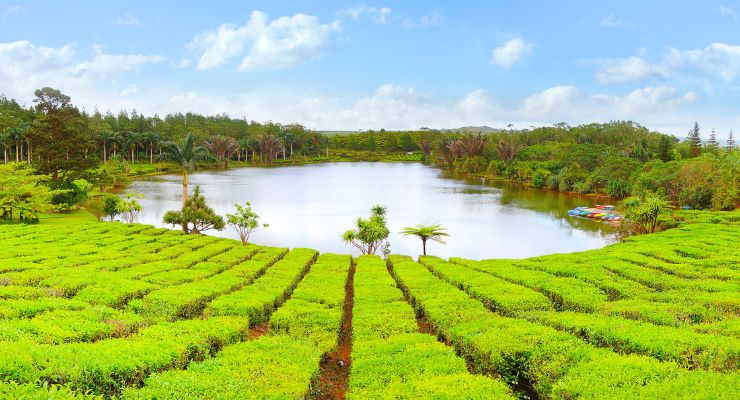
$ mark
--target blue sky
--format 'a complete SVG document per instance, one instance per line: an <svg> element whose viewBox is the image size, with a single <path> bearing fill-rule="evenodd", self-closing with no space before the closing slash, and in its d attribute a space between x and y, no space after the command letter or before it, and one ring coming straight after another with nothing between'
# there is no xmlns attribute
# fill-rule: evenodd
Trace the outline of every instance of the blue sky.
<svg viewBox="0 0 740 400"><path fill-rule="evenodd" d="M571 2L534 1L530 2L301 2L159 2L0 1L0 92L30 104L34 89L45 85L60 88L88 110L136 109L147 114L191 111L289 123L297 121L315 129L411 129L423 126L442 128L476 125L528 127L563 122L574 124L630 118L649 127L682 136L697 119L705 131L715 128L721 138L731 129L740 130L740 2L599 1Z"/></svg>

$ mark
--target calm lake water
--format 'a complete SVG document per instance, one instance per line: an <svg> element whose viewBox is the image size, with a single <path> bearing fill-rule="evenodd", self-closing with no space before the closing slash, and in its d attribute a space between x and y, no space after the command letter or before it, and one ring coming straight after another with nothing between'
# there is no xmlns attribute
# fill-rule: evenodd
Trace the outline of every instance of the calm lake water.
<svg viewBox="0 0 740 400"><path fill-rule="evenodd" d="M189 177L191 194L196 185L200 185L209 205L222 215L234 211L234 204L250 201L253 208L270 228L253 234L252 241L258 244L279 246L316 248L322 252L356 253L351 246L342 241L341 234L352 227L357 216L367 216L373 204L387 205L391 248L393 253L415 255L422 253L419 239L398 234L404 226L439 223L448 228L447 245L429 242L428 253L444 257L456 256L475 259L496 258L514 258L598 248L616 240L617 229L607 224L567 216L567 210L579 205L591 205L591 200L553 192L531 189L512 184L496 182L489 185L479 179L472 180L454 179L435 169L419 163L330 163L269 168L235 168L223 171L196 172ZM167 175L134 182L125 190L143 193L143 213L137 221L163 227L172 227L161 222L164 212L181 207L181 175ZM223 232L209 231L212 235L239 238L228 226Z"/></svg>

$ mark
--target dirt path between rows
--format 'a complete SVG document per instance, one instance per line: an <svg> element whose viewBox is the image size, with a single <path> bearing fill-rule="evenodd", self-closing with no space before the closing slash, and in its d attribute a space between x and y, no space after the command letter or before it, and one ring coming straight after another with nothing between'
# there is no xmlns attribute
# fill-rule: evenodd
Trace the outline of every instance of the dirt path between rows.
<svg viewBox="0 0 740 400"><path fill-rule="evenodd" d="M354 299L354 276L356 267L354 263L350 269L345 289L345 300L343 308L343 316L338 343L337 351L326 354L322 359L320 365L320 370L317 381L317 388L316 399L321 400L345 399L345 395L348 385L351 361L352 341L352 323Z"/></svg>

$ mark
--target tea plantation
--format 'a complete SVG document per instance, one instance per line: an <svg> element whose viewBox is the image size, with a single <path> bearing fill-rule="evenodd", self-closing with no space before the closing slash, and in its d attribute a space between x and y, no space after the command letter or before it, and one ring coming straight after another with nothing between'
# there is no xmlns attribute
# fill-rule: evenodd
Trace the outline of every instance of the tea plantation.
<svg viewBox="0 0 740 400"><path fill-rule="evenodd" d="M293 399L310 398L389 399L737 399L740 395L740 221L739 213L695 214L684 225L658 234L637 236L599 250L515 260L418 259L402 256L379 257L320 254L314 250L264 247L146 226L115 223L91 223L60 225L0 225L0 398L17 399Z"/></svg>

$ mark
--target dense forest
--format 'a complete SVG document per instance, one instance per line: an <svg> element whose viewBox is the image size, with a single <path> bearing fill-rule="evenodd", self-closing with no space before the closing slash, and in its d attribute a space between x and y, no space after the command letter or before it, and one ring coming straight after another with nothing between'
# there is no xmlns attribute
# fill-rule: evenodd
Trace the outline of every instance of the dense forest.
<svg viewBox="0 0 740 400"><path fill-rule="evenodd" d="M204 150L195 164L226 168L230 162L271 165L276 162L317 162L341 159L360 160L407 160L399 155L415 155L408 160L420 160L458 173L483 175L518 182L538 188L584 193L598 193L620 198L631 196L657 195L677 205L700 209L730 210L740 205L740 156L731 131L726 143L721 145L713 132L704 141L698 123L691 129L686 140L680 140L675 136L651 131L633 122L620 121L571 127L564 123L528 130L504 130L491 133L465 133L452 130L374 131L332 135L310 130L299 124L263 123L221 115L207 116L194 113L145 116L135 110L116 113L81 110L73 104L70 97L51 87L36 90L33 106L26 107L11 99L0 97L0 139L5 167L0 172L0 204L6 217L13 208L34 216L49 209L41 206L47 197L58 208L70 207L83 199L82 186L96 186L102 191L125 182L132 170L139 171L146 164L152 171L161 171L161 164L174 161L171 153L163 150L192 136L198 148Z"/></svg>

